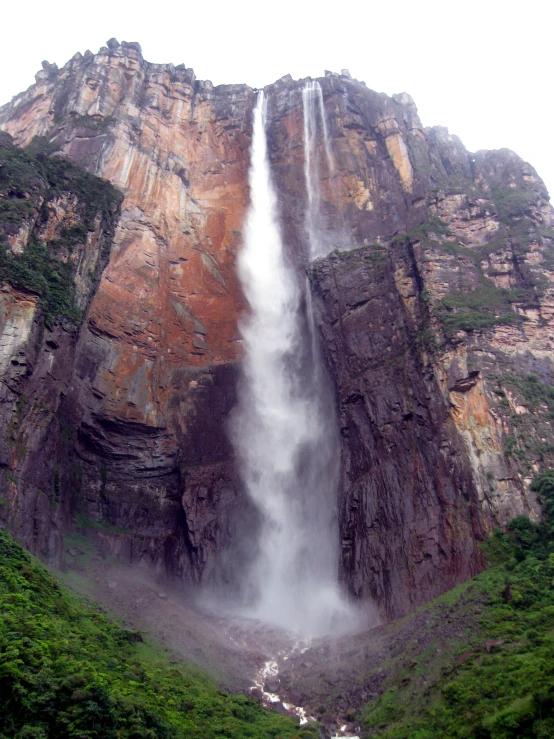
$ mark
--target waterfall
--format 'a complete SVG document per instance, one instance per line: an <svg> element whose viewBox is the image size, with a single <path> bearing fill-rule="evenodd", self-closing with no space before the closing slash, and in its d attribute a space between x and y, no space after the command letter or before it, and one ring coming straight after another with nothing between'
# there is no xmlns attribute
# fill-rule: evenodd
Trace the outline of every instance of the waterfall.
<svg viewBox="0 0 554 739"><path fill-rule="evenodd" d="M239 460L241 475L247 491L260 513L261 525L254 560L246 577L250 598L249 615L307 636L316 636L352 628L354 619L349 605L342 598L338 583L338 555L337 492L339 469L338 427L332 394L314 348L312 323L306 312L306 302L293 268L286 260L277 215L277 199L272 184L267 152L265 96L260 92L254 113L253 138L249 179L251 198L245 233L245 242L238 259L238 273L251 311L240 327L246 348L238 403L231 420L231 436Z"/></svg>
<svg viewBox="0 0 554 739"><path fill-rule="evenodd" d="M324 146L326 167L329 175L334 174L334 162L330 146L325 112L321 87L318 81L308 81L302 91L302 97L304 121L304 132L305 174L308 203L306 221L311 259L325 255L330 249L326 248L325 240L322 236L326 230L322 221L321 202L321 170L319 152L318 117Z"/></svg>

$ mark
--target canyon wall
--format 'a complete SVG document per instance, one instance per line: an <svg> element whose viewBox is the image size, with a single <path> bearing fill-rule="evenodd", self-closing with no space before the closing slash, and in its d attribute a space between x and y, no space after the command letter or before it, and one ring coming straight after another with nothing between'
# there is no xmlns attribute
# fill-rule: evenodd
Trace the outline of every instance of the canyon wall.
<svg viewBox="0 0 554 739"><path fill-rule="evenodd" d="M554 246L553 216L545 188L533 169L509 151L470 153L443 128L423 129L410 96L376 94L348 76L328 73L321 81L334 167L329 167L321 141L321 224L331 254L307 265L302 86L287 76L267 89L269 154L280 207L283 234L302 287L308 272L324 354L336 387L342 435L342 474L340 495L341 576L357 596L374 596L389 616L399 615L470 576L483 565L477 542L517 514L538 515L529 484L538 467L552 464L554 396L552 329ZM7 367L19 367L16 384L4 372L3 427L19 429L2 461L6 499L1 514L27 547L63 566L63 531L74 525L94 536L107 552L150 563L193 582L231 581L243 558L251 556L257 516L243 494L225 427L235 400L237 371L242 352L238 323L246 307L234 271L249 197L247 179L255 91L243 85L216 86L196 80L191 69L144 62L138 44L112 41L97 54L78 54L61 69L45 63L34 85L0 110L0 125L19 146L42 140L50 149L113 183L125 195L109 259L80 329L53 329L72 338L72 358L57 370L27 359L38 346L37 297L5 284L0 361ZM63 438L41 431L54 417L62 419ZM41 399L43 394L57 395L56 405Z"/></svg>

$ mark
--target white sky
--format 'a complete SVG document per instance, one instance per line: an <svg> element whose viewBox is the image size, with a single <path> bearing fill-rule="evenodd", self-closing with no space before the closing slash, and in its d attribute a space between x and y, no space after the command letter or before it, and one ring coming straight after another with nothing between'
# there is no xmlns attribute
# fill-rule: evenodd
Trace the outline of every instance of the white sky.
<svg viewBox="0 0 554 739"><path fill-rule="evenodd" d="M199 79L211 79L214 84L244 82L259 88L290 72L294 78L323 75L324 69L339 71L344 67L374 90L390 93L408 91L414 98L424 125L444 125L460 137L469 150L509 147L533 164L554 195L554 86L553 0L383 0L279 1L249 0L190 0L172 4L151 0L92 0L88 3L65 0L29 0L19 3L4 1L1 13L2 41L0 48L0 105L31 84L43 58L62 66L76 51L97 50L111 37L140 43L147 61L181 63L194 68Z"/></svg>

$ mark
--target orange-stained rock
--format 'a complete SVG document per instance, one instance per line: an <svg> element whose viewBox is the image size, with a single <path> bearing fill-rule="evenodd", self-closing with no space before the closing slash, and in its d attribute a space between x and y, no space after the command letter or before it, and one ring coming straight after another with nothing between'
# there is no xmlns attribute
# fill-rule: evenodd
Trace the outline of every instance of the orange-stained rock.
<svg viewBox="0 0 554 739"><path fill-rule="evenodd" d="M168 424L172 373L177 366L204 367L236 360L241 356L236 318L244 308L234 268L248 196L246 178L252 93L245 85L213 90L208 83L197 83L191 70L146 64L134 46L120 46L91 57L75 57L57 74L38 73L36 86L17 98L2 114L2 127L14 135L15 143L26 144L36 135L54 136L61 152L121 188L126 197L110 260L89 315L91 330L110 344L110 365L100 365L93 383L102 388L106 414L156 427ZM136 387L137 363L147 368Z"/></svg>

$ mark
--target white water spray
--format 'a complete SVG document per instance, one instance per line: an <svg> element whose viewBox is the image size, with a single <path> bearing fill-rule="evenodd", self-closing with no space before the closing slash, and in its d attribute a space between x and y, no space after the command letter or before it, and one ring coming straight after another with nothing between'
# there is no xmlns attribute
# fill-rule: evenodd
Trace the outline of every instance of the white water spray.
<svg viewBox="0 0 554 739"><path fill-rule="evenodd" d="M246 348L242 381L239 388L239 402L232 419L232 438L237 452L246 489L261 513L261 527L258 553L248 575L248 587L251 604L248 614L307 636L317 636L351 630L355 625L354 613L341 595L338 583L338 556L337 491L339 468L339 448L333 399L316 357L300 289L293 268L286 262L277 216L277 202L271 179L266 140L264 95L260 91L254 115L254 126L249 180L251 195L244 246L239 257L239 274L251 311L241 328Z"/></svg>

